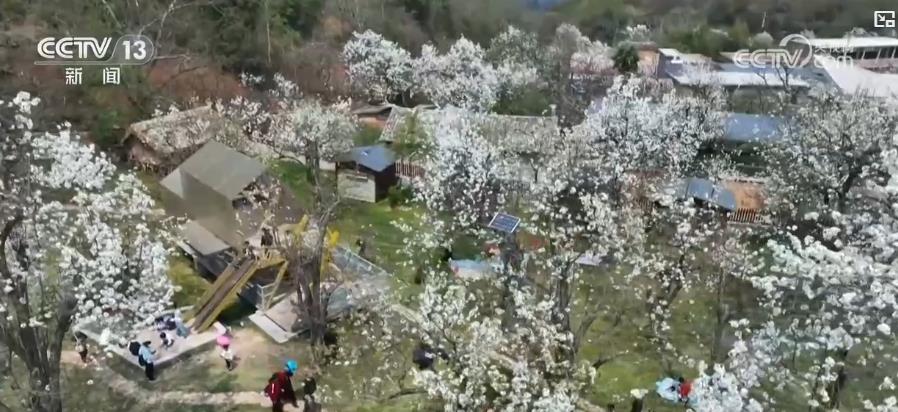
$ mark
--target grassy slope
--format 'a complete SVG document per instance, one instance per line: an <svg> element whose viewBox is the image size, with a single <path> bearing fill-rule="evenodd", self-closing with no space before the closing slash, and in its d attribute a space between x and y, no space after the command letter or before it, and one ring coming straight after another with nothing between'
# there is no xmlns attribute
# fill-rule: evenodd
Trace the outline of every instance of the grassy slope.
<svg viewBox="0 0 898 412"><path fill-rule="evenodd" d="M346 199L342 202L333 226L340 234L340 243L349 246L353 251L357 251L356 242L360 238L365 240L368 250L365 257L394 275L396 292L406 300L410 296L417 294L421 290L412 282L414 275L414 268L402 264L407 260L401 252L406 235L394 225L393 221L400 221L416 229L421 228L420 211L413 205L406 205L393 209L384 201L374 204ZM271 167L296 195L301 207L308 209L311 202L310 196L312 185L308 182L306 167L293 162L279 162ZM326 182L324 187L329 187L330 182Z"/></svg>

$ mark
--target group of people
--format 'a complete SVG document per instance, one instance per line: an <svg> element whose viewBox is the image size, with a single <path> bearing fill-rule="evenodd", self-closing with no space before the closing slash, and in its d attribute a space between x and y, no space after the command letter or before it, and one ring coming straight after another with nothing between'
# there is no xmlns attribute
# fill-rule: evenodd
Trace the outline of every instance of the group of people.
<svg viewBox="0 0 898 412"><path fill-rule="evenodd" d="M298 369L298 363L294 360L288 360L285 364L283 370L276 372L270 377L266 386L263 391L264 395L270 399L273 412L282 412L287 404L298 407L298 402L296 392L293 387L292 380ZM320 411L320 405L315 401L314 394L317 388L317 382L313 375L304 380L302 390L303 406L303 410L307 412L313 412Z"/></svg>
<svg viewBox="0 0 898 412"><path fill-rule="evenodd" d="M171 348L175 343L175 336L182 338L188 337L190 333L190 329L185 325L180 311L176 311L173 315L159 318L155 324L156 331L159 332L160 344L163 349ZM157 351L152 346L152 342L148 340L142 342L134 341L130 342L128 348L130 353L137 358L139 365L144 368L147 379L151 382L155 381L156 377L155 364Z"/></svg>
<svg viewBox="0 0 898 412"><path fill-rule="evenodd" d="M244 243L243 256L257 259L265 257L266 250L274 245L275 240L274 235L271 229L267 227L263 227L259 243L260 248L255 247L248 239Z"/></svg>

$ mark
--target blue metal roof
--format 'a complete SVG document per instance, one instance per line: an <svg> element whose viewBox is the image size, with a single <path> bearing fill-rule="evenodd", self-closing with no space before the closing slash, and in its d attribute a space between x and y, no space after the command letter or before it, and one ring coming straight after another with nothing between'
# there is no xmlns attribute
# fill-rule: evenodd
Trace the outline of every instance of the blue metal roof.
<svg viewBox="0 0 898 412"><path fill-rule="evenodd" d="M376 172L380 172L386 169L395 163L395 153L385 147L377 145L365 146L353 148L348 152L338 158L338 161L345 162L349 161L354 162Z"/></svg>
<svg viewBox="0 0 898 412"><path fill-rule="evenodd" d="M776 117L750 114L740 113L731 113L726 116L725 125L724 140L732 142L743 143L754 143L771 141L780 139L782 136L783 119Z"/></svg>
<svg viewBox="0 0 898 412"><path fill-rule="evenodd" d="M688 178L684 190L683 197L698 199L715 205L731 211L736 211L736 202L735 195L729 190L715 184L707 179L697 178Z"/></svg>

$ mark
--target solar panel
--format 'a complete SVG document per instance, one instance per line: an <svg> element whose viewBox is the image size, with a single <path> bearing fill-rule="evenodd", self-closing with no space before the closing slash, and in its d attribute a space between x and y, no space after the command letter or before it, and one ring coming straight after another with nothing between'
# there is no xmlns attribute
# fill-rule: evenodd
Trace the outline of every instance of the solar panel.
<svg viewBox="0 0 898 412"><path fill-rule="evenodd" d="M497 213L487 226L492 229L493 229L507 233L511 233L515 231L519 225L521 221L521 219L517 217L503 213Z"/></svg>

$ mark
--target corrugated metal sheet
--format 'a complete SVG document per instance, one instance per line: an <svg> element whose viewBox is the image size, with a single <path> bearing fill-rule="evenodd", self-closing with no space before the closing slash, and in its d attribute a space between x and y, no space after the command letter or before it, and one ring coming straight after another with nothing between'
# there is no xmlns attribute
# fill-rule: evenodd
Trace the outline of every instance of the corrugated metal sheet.
<svg viewBox="0 0 898 412"><path fill-rule="evenodd" d="M354 162L360 165L377 172L383 171L395 163L396 159L395 153L391 150L379 145L367 146L353 148L348 152L339 157L339 161L344 162Z"/></svg>
<svg viewBox="0 0 898 412"><path fill-rule="evenodd" d="M740 113L731 113L726 116L725 127L724 140L737 143L758 143L779 140L782 136L783 119L776 117L750 114Z"/></svg>
<svg viewBox="0 0 898 412"><path fill-rule="evenodd" d="M265 167L258 161L215 141L209 141L201 149L188 159L172 173L183 173L191 176L229 199L236 199L239 193L264 173ZM174 185L176 180L167 178L163 180L163 185L167 183ZM168 189L176 193L176 186Z"/></svg>

